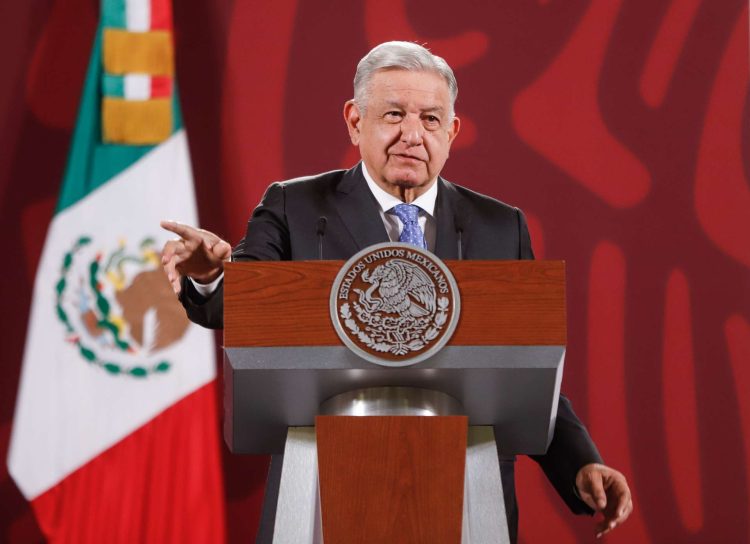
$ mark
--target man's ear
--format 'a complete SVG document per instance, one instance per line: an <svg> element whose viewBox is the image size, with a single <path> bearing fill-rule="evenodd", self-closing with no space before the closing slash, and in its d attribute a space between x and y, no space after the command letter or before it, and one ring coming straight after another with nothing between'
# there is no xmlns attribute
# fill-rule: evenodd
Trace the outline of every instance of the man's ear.
<svg viewBox="0 0 750 544"><path fill-rule="evenodd" d="M359 144L360 136L359 124L361 120L361 115L360 110L354 100L350 100L345 103L343 113L344 117L352 144L356 146Z"/></svg>
<svg viewBox="0 0 750 544"><path fill-rule="evenodd" d="M449 143L452 143L458 134L460 130L461 124L459 118L454 116L450 124L448 131Z"/></svg>

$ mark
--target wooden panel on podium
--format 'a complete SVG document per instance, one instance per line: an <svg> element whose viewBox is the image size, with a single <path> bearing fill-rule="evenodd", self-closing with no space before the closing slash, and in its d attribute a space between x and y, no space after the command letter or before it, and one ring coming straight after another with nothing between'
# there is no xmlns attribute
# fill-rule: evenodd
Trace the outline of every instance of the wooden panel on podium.
<svg viewBox="0 0 750 544"><path fill-rule="evenodd" d="M331 323L328 300L334 279L342 265L342 261L286 262L228 263L225 279L225 321L224 342L227 347L336 346L341 344ZM449 345L566 345L565 290L565 264L561 261L446 261L458 284L461 294L461 321Z"/></svg>
<svg viewBox="0 0 750 544"><path fill-rule="evenodd" d="M468 420L466 416L375 416L367 417L345 416L317 416L316 421L319 477L323 528L323 541L327 544L348 544L393 542L404 543L459 544L461 540L464 482Z"/></svg>

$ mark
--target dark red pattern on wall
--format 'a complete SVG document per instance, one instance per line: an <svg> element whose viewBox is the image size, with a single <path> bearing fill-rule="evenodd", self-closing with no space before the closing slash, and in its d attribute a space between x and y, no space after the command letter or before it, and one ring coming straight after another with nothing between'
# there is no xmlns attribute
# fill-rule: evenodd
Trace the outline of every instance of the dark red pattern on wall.
<svg viewBox="0 0 750 544"><path fill-rule="evenodd" d="M190 140L203 225L237 242L249 213L270 181L352 165L358 157L347 138L341 116L357 60L373 45L389 38L422 41L453 64L461 87L456 109L464 124L444 174L447 178L519 206L527 212L537 255L568 260L569 346L564 387L608 462L627 473L635 494L635 517L606 540L614 542L741 542L750 540L750 371L750 186L748 90L748 14L745 0L679 0L646 2L562 0L490 2L267 0L242 1L175 2L179 86ZM7 234L1 323L3 378L0 388L0 452L6 452L35 267L59 184L96 17L94 0L8 2L0 36L0 68L6 76L0 84L0 223ZM529 460L520 460L518 469L522 541L580 542L591 538L592 520L571 517ZM238 458L224 453L230 542L247 542L255 532L267 458ZM34 520L3 467L0 471L0 540L27 542L40 539Z"/></svg>

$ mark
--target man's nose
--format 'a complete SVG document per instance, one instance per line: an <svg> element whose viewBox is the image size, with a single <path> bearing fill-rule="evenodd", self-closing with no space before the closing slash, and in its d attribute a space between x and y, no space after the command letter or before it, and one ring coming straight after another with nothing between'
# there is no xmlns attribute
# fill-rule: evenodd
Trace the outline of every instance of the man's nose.
<svg viewBox="0 0 750 544"><path fill-rule="evenodd" d="M406 116L401 123L401 141L410 146L417 146L422 144L424 129L421 121L418 117Z"/></svg>

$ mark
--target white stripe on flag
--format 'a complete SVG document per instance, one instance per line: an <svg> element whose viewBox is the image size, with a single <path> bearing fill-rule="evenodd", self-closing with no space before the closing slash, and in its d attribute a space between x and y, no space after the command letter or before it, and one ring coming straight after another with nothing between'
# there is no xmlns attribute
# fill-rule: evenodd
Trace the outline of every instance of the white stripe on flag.
<svg viewBox="0 0 750 544"><path fill-rule="evenodd" d="M124 77L124 98L128 100L148 100L151 96L151 78L149 75L141 74L126 74Z"/></svg>
<svg viewBox="0 0 750 544"><path fill-rule="evenodd" d="M151 17L150 0L126 0L127 29L132 32L144 32L150 30L151 22Z"/></svg>

